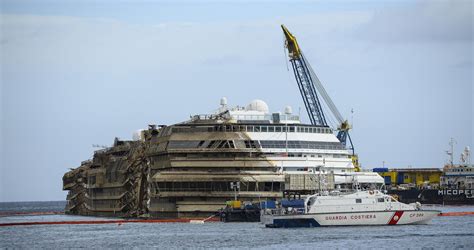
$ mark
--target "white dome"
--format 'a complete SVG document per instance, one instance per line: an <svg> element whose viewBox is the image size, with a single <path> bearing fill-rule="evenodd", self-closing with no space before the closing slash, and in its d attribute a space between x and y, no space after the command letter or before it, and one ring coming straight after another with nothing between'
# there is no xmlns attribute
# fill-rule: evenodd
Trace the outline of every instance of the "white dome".
<svg viewBox="0 0 474 250"><path fill-rule="evenodd" d="M269 113L269 109L267 104L264 101L260 100L256 99L258 100L254 100L247 105L246 110L257 111L263 112L265 113Z"/></svg>
<svg viewBox="0 0 474 250"><path fill-rule="evenodd" d="M227 98L226 97L222 97L220 101L220 105L222 106L226 106L227 104Z"/></svg>

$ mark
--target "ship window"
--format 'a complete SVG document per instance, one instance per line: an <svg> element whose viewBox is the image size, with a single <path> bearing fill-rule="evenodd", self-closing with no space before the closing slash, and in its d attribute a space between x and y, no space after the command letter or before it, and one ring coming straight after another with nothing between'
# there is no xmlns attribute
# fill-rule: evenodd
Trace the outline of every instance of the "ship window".
<svg viewBox="0 0 474 250"><path fill-rule="evenodd" d="M275 132L275 127L271 126L269 127L268 128L268 132Z"/></svg>
<svg viewBox="0 0 474 250"><path fill-rule="evenodd" d="M244 141L246 148L260 148L260 146L258 142L259 141L250 140L246 140Z"/></svg>
<svg viewBox="0 0 474 250"><path fill-rule="evenodd" d="M276 192L282 191L281 188L280 182L274 182L273 185L273 191L278 191Z"/></svg>
<svg viewBox="0 0 474 250"><path fill-rule="evenodd" d="M356 199L356 203L362 203L362 199Z"/></svg>
<svg viewBox="0 0 474 250"><path fill-rule="evenodd" d="M376 201L381 202L383 203L384 202L384 198L378 198L379 199Z"/></svg>
<svg viewBox="0 0 474 250"><path fill-rule="evenodd" d="M273 182L264 182L263 191L272 191L273 189ZM260 191L262 191L261 189Z"/></svg>
<svg viewBox="0 0 474 250"><path fill-rule="evenodd" d="M93 185L96 183L96 176L90 176L90 184Z"/></svg>
<svg viewBox="0 0 474 250"><path fill-rule="evenodd" d="M266 126L262 126L261 128L261 132L268 132L268 127Z"/></svg>
<svg viewBox="0 0 474 250"><path fill-rule="evenodd" d="M249 182L248 185L248 191L257 191L256 189L257 187L255 182Z"/></svg>
<svg viewBox="0 0 474 250"><path fill-rule="evenodd" d="M275 132L282 132L282 131L281 127L275 127Z"/></svg>
<svg viewBox="0 0 474 250"><path fill-rule="evenodd" d="M289 132L295 132L295 127L289 127Z"/></svg>

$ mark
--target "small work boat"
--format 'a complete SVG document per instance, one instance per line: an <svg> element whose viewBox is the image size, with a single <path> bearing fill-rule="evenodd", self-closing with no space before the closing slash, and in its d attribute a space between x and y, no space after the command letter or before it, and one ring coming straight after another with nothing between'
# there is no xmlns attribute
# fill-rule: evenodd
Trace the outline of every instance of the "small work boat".
<svg viewBox="0 0 474 250"><path fill-rule="evenodd" d="M347 193L343 193L338 191L326 192L309 196L304 201L304 206L299 208L293 207L282 207L275 209L265 209L261 210L261 221L265 226L274 228L334 226L379 225L395 225L418 224L426 224L430 222L432 218L441 213L437 210L422 210L420 203L407 204L399 202L392 197L379 190L370 190L366 191L357 190Z"/></svg>

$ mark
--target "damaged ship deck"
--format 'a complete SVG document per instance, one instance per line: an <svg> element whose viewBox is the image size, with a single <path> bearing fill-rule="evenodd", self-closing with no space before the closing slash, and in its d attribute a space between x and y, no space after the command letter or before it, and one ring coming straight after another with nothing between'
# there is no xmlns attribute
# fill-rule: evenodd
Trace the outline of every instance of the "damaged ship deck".
<svg viewBox="0 0 474 250"><path fill-rule="evenodd" d="M81 166L66 173L63 178L63 189L68 191L66 213L82 215L162 218L203 217L211 215L225 206L226 202L234 198L234 190L230 187L231 182L239 182L240 186L238 193L240 199L250 202L269 199L278 199L282 197L284 182L284 177L253 142L241 130L242 126L218 123L218 119L211 120L207 119L205 124L200 120L169 126L151 126L146 130L142 131L140 141L123 141L116 139L112 147L94 152L93 159L82 162Z"/></svg>

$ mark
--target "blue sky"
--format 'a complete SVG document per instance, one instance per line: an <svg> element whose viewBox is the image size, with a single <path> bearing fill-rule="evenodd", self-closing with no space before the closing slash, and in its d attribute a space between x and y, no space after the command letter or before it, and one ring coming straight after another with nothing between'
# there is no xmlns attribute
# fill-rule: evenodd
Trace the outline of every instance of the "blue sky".
<svg viewBox="0 0 474 250"><path fill-rule="evenodd" d="M115 136L130 140L133 131L151 124L170 124L186 120L190 115L212 111L218 106L220 97L227 96L230 105L244 105L256 98L265 100L273 111L282 111L286 105L291 105L294 111L304 107L291 71L287 70L280 24L284 23L297 37L307 57L343 116L350 118L354 108L352 138L365 168L379 167L384 160L389 167L442 167L446 160L447 143L452 136L456 139L456 159L464 146L473 146L473 51L472 2L460 1L295 1L176 1L66 1L1 1L0 45L1 75L1 132L0 201L31 200L64 200L66 193L61 190L63 173L92 156L93 144L110 145Z"/></svg>

